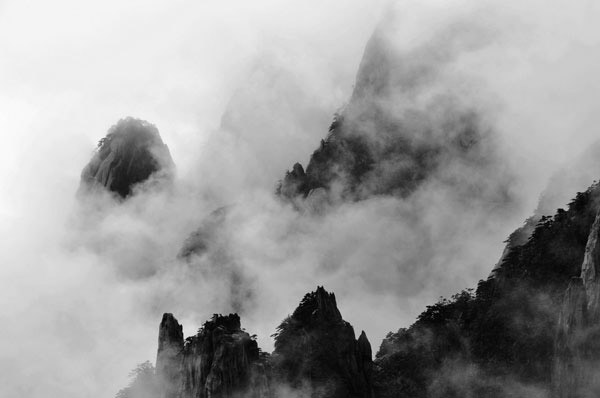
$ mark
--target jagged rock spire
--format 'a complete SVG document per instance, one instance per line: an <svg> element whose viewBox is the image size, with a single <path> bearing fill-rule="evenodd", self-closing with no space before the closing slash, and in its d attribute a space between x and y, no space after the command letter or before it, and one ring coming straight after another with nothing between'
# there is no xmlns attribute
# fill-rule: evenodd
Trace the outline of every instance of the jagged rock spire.
<svg viewBox="0 0 600 398"><path fill-rule="evenodd" d="M181 373L181 368L184 343L182 327L171 313L165 313L160 324L159 329L158 348L156 364L156 374L159 387L159 398L176 398L180 389Z"/></svg>
<svg viewBox="0 0 600 398"><path fill-rule="evenodd" d="M316 291L306 294L293 314L281 323L275 336L275 350L273 354L273 366L276 372L278 381L293 388L308 388L312 397L342 398L355 398L372 397L372 368L371 347L364 331L356 341L353 328L348 322L344 321L337 306L335 295L326 291L323 287L319 286Z"/></svg>
<svg viewBox="0 0 600 398"><path fill-rule="evenodd" d="M343 322L342 316L337 307L336 299L334 293L328 293L322 286L318 286L316 291L306 294L297 308L291 317L296 320L308 324L328 322L329 323Z"/></svg>

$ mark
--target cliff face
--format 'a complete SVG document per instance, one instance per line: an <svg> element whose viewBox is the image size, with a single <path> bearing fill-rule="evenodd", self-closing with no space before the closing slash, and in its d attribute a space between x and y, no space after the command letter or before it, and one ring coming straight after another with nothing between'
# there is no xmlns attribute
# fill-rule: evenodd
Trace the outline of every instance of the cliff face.
<svg viewBox="0 0 600 398"><path fill-rule="evenodd" d="M257 344L248 333L241 330L239 317L236 313L225 316L215 315L210 321L206 322L196 335L187 339L183 353L183 374L182 397L232 397L243 392L252 397L264 397L268 387L266 375L255 373L260 371L262 367L258 363L260 359L260 353Z"/></svg>
<svg viewBox="0 0 600 398"><path fill-rule="evenodd" d="M165 313L159 327L158 348L156 364L156 376L159 388L159 398L174 398L178 397L181 383L181 377L184 341L182 326L178 322L171 313Z"/></svg>
<svg viewBox="0 0 600 398"><path fill-rule="evenodd" d="M553 382L555 396L559 398L575 398L596 395L600 392L600 387L594 376L597 370L597 363L600 352L600 304L600 276L598 272L600 268L600 212L596 217L588 238L581 270L581 277L573 279L565 293L559 318L558 329L555 345L555 356Z"/></svg>
<svg viewBox="0 0 600 398"><path fill-rule="evenodd" d="M153 175L162 178L170 178L174 167L168 148L163 142L156 127L145 121L128 117L121 120L115 125L109 129L108 134L99 142L97 151L82 172L81 176L80 193L96 189L102 187L124 198L132 194L132 190L135 185L148 180Z"/></svg>
<svg viewBox="0 0 600 398"><path fill-rule="evenodd" d="M206 322L196 335L186 339L184 343L180 324L169 314L165 314L161 323L159 334L159 346L157 358L156 374L161 386L161 398L217 398L238 397L240 393L249 398L260 398L267 397L269 387L264 358L260 353L256 341L247 333L241 329L239 315L231 314L227 316L215 315L211 320Z"/></svg>
<svg viewBox="0 0 600 398"><path fill-rule="evenodd" d="M275 376L279 383L303 390L310 396L319 397L343 398L358 397L372 397L372 371L371 346L363 331L357 341L352 326L343 320L337 306L334 294L327 292L320 286L316 291L306 295L292 315L283 321L278 328L275 339L275 348L272 359Z"/></svg>
<svg viewBox="0 0 600 398"><path fill-rule="evenodd" d="M587 302L587 308L591 323L598 323L600 320L600 212L596 217L588 238L583 261L581 268L581 277L585 291Z"/></svg>
<svg viewBox="0 0 600 398"><path fill-rule="evenodd" d="M580 397L585 383L584 365L585 349L582 339L582 333L588 325L587 308L587 301L584 287L581 278L573 278L565 293L558 321L555 349L553 384L554 395L558 398Z"/></svg>

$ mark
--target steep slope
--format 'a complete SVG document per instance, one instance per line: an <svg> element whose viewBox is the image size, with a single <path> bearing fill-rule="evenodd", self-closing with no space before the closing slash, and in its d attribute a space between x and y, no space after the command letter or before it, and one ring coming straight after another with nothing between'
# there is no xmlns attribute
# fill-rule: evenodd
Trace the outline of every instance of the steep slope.
<svg viewBox="0 0 600 398"><path fill-rule="evenodd" d="M573 160L552 175L547 186L541 194L537 207L534 211L532 216L525 220L524 225L514 231L509 237L506 242L506 246L496 266L492 271L492 275L501 265L512 248L525 244L534 230L537 224L544 215L553 214L556 209L565 205L570 200L570 196L574 192L583 190L591 185L600 173L600 142L596 142Z"/></svg>
<svg viewBox="0 0 600 398"><path fill-rule="evenodd" d="M525 243L511 248L493 277L479 283L476 293L464 292L429 307L410 328L389 334L382 344L376 359L376 381L378 390L383 397L431 397L467 394L482 394L487 397L530 396L534 390L548 394L557 389L569 389L566 379L579 377L571 371L578 366L565 363L582 351L573 344L589 316L581 307L582 298L581 281L571 279L585 274L590 287L594 285L589 259L595 258L595 249L590 248L596 228L594 222L598 209L599 186L594 185L585 192L579 193L566 210L559 209L554 217L542 217ZM594 302L593 295L587 298L589 304ZM563 308L562 315L557 309Z"/></svg>
<svg viewBox="0 0 600 398"><path fill-rule="evenodd" d="M558 326L558 332L555 344L555 354L553 382L556 398L575 398L600 394L600 385L595 376L597 372L600 358L600 279L599 271L600 267L600 212L596 217L588 238L581 270L581 278L573 278L564 296Z"/></svg>
<svg viewBox="0 0 600 398"><path fill-rule="evenodd" d="M306 168L297 163L287 172L277 188L279 197L295 202L307 198L317 190L327 193L320 201L361 200L376 195L409 196L427 179L434 179L440 183L455 186L457 191L472 192L496 202L509 201L507 190L511 175L505 167L494 167L501 162L494 144L494 136L483 113L464 96L459 97L441 83L443 71L459 54L453 51L455 40L470 41L469 35L462 37L459 31L443 32L415 50L400 54L394 45L394 22L386 18L380 24L367 44L356 79L355 88L347 106L335 117L327 136L313 153ZM492 187L489 183L490 178L497 182Z"/></svg>
<svg viewBox="0 0 600 398"><path fill-rule="evenodd" d="M82 172L79 192L83 193L96 190L101 187L123 198L132 194L135 185L148 180L153 174L159 178L170 178L174 167L168 148L163 142L156 127L145 121L129 117L120 120L117 124L111 127L106 136L99 142L97 151Z"/></svg>
<svg viewBox="0 0 600 398"><path fill-rule="evenodd" d="M316 291L307 294L293 314L282 322L275 335L275 349L272 356L272 363L276 378L281 384L288 385L295 389L305 389L310 397L350 398L359 397L372 397L372 370L371 347L364 331L356 341L353 327L342 319L333 293L329 293L319 286Z"/></svg>

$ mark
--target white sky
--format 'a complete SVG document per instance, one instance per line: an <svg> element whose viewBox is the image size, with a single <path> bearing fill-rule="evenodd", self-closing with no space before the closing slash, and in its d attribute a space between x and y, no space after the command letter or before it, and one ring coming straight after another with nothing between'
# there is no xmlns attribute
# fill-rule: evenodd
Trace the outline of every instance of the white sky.
<svg viewBox="0 0 600 398"><path fill-rule="evenodd" d="M366 42L385 9L382 0L256 1L56 1L0 0L0 325L0 397L108 397L125 384L128 369L153 356L161 303L152 303L149 314L131 317L151 299L141 292L158 284L123 281L104 265L125 252L116 251L105 258L88 248L67 245L80 171L90 157L95 144L119 118L130 115L156 123L177 164L181 186L194 187L173 202L179 204L160 214L161 199L141 204L158 212L130 207L118 211L97 230L110 243L118 231L146 245L145 227L165 232L167 243L176 245L196 221L213 209L193 194L221 187L227 201L257 189L259 199L296 160L305 163L328 127L329 117L348 99ZM447 18L480 10L488 21L500 9L502 40L489 46L482 58L466 59L459 70L481 80L498 105L497 128L506 144L517 153L512 162L523 161L522 193L524 202L514 219L521 220L532 210L549 174L562 162L568 161L598 139L600 122L600 26L600 8L595 1L530 1L493 2L445 1L399 1L406 37L398 45L409 47ZM394 293L352 298L349 291L338 294L339 306L358 330L374 324L370 337L375 351L385 331L406 325L427 303L457 286L467 287L486 274L500 254L502 237L519 225L504 226L484 243L491 261L454 278L431 282L444 291L428 290L399 304ZM223 112L233 97L252 127L241 137L222 137L218 129ZM314 281L300 277L297 285L271 315L268 308L253 314L281 318ZM266 200L265 215L257 218L258 228L286 229L272 223L273 205ZM196 317L185 312L188 335L212 309L202 308ZM248 319L258 330L265 340L276 325ZM274 247L263 248L272 259L287 261ZM378 325L381 312L398 307L398 312ZM270 121L269 105L278 104L278 113ZM249 237L245 249L250 254L257 248ZM253 154L268 147L267 156ZM318 241L305 245L320 250ZM307 112L299 116L294 110L301 108ZM361 316L363 306L373 308Z"/></svg>

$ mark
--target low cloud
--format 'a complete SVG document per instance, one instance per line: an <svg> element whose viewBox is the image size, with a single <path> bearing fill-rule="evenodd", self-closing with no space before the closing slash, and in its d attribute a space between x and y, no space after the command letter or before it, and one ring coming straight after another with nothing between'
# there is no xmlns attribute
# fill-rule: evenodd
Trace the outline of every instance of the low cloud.
<svg viewBox="0 0 600 398"><path fill-rule="evenodd" d="M118 6L111 4L88 10L65 1L49 6L5 2L0 12L0 52L3 62L0 126L4 143L0 151L0 180L6 189L1 199L0 296L5 305L0 343L0 390L4 396L110 396L126 384L128 371L143 360L154 360L160 314L173 311L191 333L215 312L241 311L243 327L259 336L259 344L269 351L274 328L317 283L336 293L342 315L358 330L365 329L375 348L387 331L411 324L416 315L439 296L452 294L486 277L501 252L503 239L535 208L539 195L556 166L575 157L596 139L596 85L591 78L599 60L592 51L600 39L594 18L599 10L584 2L550 4L534 1L524 5L457 1L450 6L436 2L401 2L397 5L394 37L401 89L390 109L418 109L421 118L445 117L444 109L475 109L490 129L494 168L488 172L455 161L437 171L406 198L376 197L335 206L320 214L301 212L273 196L276 182L296 160L304 163L326 133L331 115L348 101L363 47L384 10L379 3L327 1L319 6L296 3L285 7L269 1L231 6L174 4ZM75 200L80 172L108 127L126 114L155 122L177 165L178 175L169 190L140 187L138 193L121 204L102 196L94 204ZM185 240L213 210L231 204L222 236L206 254L185 262L176 257ZM508 175L507 201L495 202L498 177ZM427 107L435 97L453 99L438 114ZM227 255L227 261L218 262L219 251ZM490 177L486 184L468 184ZM557 15L568 22L556 24Z"/></svg>

